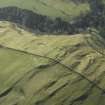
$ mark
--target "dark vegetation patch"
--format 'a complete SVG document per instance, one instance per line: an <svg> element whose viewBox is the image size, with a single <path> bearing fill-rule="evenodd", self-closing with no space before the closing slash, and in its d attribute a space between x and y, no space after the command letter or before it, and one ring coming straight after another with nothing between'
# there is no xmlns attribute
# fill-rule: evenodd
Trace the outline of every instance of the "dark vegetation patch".
<svg viewBox="0 0 105 105"><path fill-rule="evenodd" d="M5 20L10 21L15 23L19 23L18 24L22 26L20 27L25 27L29 29L35 33L42 34L65 34L63 33L68 34L72 34L74 31L73 32L74 28L70 24L64 21L63 22L60 18L52 19L48 18L50 17L40 15L28 10L22 9L15 7L7 7L3 8L0 8L0 20Z"/></svg>
<svg viewBox="0 0 105 105"><path fill-rule="evenodd" d="M89 1L83 0L71 0L76 3L80 3L89 2L91 10L91 12L82 14L79 15L81 16L76 17L72 20L68 22L64 21L60 18L59 17L54 19L52 19L49 17L35 13L29 10L23 9L21 9L17 7L8 7L0 8L0 20L4 20L9 21L16 23L22 28L26 28L31 31L37 34L54 34L58 35L65 34L74 34L84 32L86 32L88 28L94 28L98 30L99 30L100 34L104 37L105 37L104 33L105 27L105 6L101 0L87 0Z"/></svg>

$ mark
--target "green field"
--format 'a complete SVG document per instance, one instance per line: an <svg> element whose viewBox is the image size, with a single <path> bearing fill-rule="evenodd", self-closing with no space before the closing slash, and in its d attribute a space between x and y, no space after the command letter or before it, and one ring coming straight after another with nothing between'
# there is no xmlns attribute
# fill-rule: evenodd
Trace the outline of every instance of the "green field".
<svg viewBox="0 0 105 105"><path fill-rule="evenodd" d="M0 8L5 7L18 7L22 9L25 9L30 10L36 13L48 16L52 18L60 17L65 20L69 20L73 19L73 18L78 16L82 13L86 13L85 14L90 11L90 6L88 2L84 3L82 3L78 4L78 5L71 1L61 0L28 0L30 1L23 0L19 1L21 0L11 0L3 1L5 0L0 0Z"/></svg>
<svg viewBox="0 0 105 105"><path fill-rule="evenodd" d="M0 22L0 79L0 105L104 105L105 101L105 82L104 84L105 78L104 74L105 62L105 57L104 55L105 49L101 38L94 37L89 34L78 34L73 36L63 35L58 37L53 35L49 36L47 35L43 36L39 35L37 36L16 26L17 25L7 22Z"/></svg>

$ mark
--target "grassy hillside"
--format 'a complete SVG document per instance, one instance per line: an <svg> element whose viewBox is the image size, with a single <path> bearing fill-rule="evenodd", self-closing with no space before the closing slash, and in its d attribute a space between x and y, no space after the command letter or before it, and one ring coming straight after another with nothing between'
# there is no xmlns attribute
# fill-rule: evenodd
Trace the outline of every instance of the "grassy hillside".
<svg viewBox="0 0 105 105"><path fill-rule="evenodd" d="M3 85L0 85L0 104L3 105L98 105L104 105L105 101L104 102L105 94L105 85L104 83L105 79L104 74L105 62L104 53L105 49L101 38L94 36L94 37L88 34L80 34L73 36L68 36L64 35L58 37L56 36L46 36L48 35L42 36L35 36L31 33L19 28L15 25L7 22L0 22L0 46L1 44L0 51L0 83Z"/></svg>
<svg viewBox="0 0 105 105"><path fill-rule="evenodd" d="M75 17L80 15L82 13L88 13L86 12L90 11L90 7L88 2L81 3L77 4L76 3L72 1L60 0L29 0L31 1L27 0L28 1L24 0L11 0L3 1L5 0L0 0L0 5L1 9L3 7L18 7L22 9L25 9L30 10L36 13L48 16L52 17L50 18L60 17L65 20L69 20Z"/></svg>
<svg viewBox="0 0 105 105"><path fill-rule="evenodd" d="M58 62L56 62L53 60L43 57L37 56L39 55L34 55L24 52L8 48L2 46L0 49L0 57L2 65L0 68L0 83L3 85L0 85L0 104L3 105L53 105L61 105L63 102L63 105L71 105L69 104L76 105L82 105L83 102L86 105L97 105L95 104L99 103L102 105L104 105L104 99L105 97L103 88L99 88L99 86L94 84L95 83L83 77L79 74L70 69L63 65Z"/></svg>

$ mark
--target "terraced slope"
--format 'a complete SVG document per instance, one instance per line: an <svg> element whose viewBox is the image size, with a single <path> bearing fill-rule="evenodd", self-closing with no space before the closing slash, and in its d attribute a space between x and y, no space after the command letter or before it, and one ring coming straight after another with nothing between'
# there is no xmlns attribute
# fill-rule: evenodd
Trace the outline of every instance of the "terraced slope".
<svg viewBox="0 0 105 105"><path fill-rule="evenodd" d="M31 33L19 28L15 25L7 22L0 22L0 37L1 51L2 55L0 57L3 61L8 63L8 70L5 62L1 70L3 70L1 82L5 83L0 86L1 91L0 100L0 105L7 105L11 104L16 105L104 105L105 89L105 83L104 85L105 77L104 78L105 69L104 71L105 65L104 51L105 47L101 38L98 35L98 38L95 36L87 34L80 34L73 36L65 36L67 35L57 37L52 35L53 36L35 36ZM16 63L14 62L25 62L23 63ZM11 78L15 78L13 81L11 81ZM17 71L19 72L14 72L14 70ZM12 54L14 59L12 59ZM17 101L17 97L19 97L18 99ZM7 70L2 69L4 68ZM8 79L8 81L5 80ZM28 66L27 64L28 61Z"/></svg>

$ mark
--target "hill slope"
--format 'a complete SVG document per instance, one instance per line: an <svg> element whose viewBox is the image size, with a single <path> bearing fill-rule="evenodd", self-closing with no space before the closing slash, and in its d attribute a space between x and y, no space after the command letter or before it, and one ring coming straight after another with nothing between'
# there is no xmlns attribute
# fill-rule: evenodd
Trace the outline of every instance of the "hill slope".
<svg viewBox="0 0 105 105"><path fill-rule="evenodd" d="M76 104L83 105L95 105L98 103L102 105L104 105L104 97L105 99L104 89L99 87L99 86L77 73L63 65L58 62L56 62L53 60L35 55L27 54L25 52L17 51L16 50L4 47L0 47L0 59L2 59L2 70L0 67L0 74L3 74L0 76L0 80L2 84L1 86L0 84L0 104L3 105L52 105L61 105L63 102L63 105L71 105L69 104L76 105ZM12 55L13 59L10 59ZM24 57L25 59L22 58Z"/></svg>
<svg viewBox="0 0 105 105"><path fill-rule="evenodd" d="M105 101L104 102L105 96L105 86L104 82L105 78L104 75L105 61L104 54L99 51L105 52L104 46L101 38L94 37L88 34L84 36L83 34L79 35L71 36L65 36L67 35L57 37L57 36L37 36L32 35L31 33L19 28L15 25L7 22L1 22L0 25L0 58L2 65L0 68L1 73L0 80L3 85L0 85L0 104L3 105L98 105L104 105Z"/></svg>

